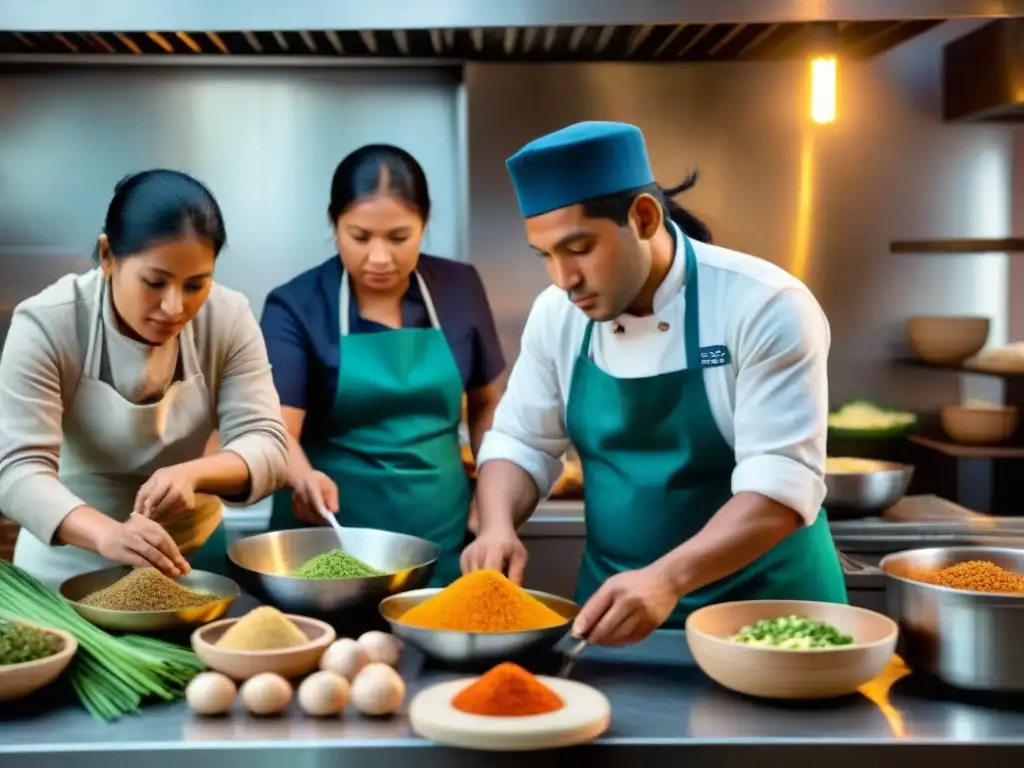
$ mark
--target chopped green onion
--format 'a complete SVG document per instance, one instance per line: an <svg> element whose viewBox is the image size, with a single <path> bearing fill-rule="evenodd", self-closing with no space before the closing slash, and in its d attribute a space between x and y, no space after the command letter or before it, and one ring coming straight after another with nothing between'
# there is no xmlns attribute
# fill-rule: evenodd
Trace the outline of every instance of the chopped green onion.
<svg viewBox="0 0 1024 768"><path fill-rule="evenodd" d="M95 718L109 722L127 714L139 714L144 700L150 698L172 701L184 697L185 688L192 678L205 668L191 650L157 639L138 636L115 637L89 623L56 593L22 570L4 561L0 561L0 593L4 596L0 617L12 621L22 621L67 631L77 639L80 649L69 671L71 685L85 709Z"/></svg>

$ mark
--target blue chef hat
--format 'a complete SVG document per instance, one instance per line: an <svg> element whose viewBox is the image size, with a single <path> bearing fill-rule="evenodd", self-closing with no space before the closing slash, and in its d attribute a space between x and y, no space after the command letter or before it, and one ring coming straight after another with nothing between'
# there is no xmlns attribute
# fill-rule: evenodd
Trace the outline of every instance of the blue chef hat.
<svg viewBox="0 0 1024 768"><path fill-rule="evenodd" d="M637 127L625 123L588 121L572 125L528 143L506 161L516 192L522 216L528 218L586 201L649 185L654 181L642 133Z"/></svg>

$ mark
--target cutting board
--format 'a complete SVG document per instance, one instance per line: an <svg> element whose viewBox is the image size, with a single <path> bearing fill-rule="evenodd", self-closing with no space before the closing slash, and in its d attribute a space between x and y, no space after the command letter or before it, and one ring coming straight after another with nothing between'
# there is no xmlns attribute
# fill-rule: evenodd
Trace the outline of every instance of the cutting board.
<svg viewBox="0 0 1024 768"><path fill-rule="evenodd" d="M547 714L519 717L499 717L472 715L455 709L451 704L452 699L465 687L475 682L479 678L466 678L440 683L425 689L415 696L409 706L410 723L414 732L439 744L470 749L496 751L528 751L571 746L591 741L602 734L611 724L611 704L603 693L582 683L551 677L537 678L560 696L566 705L561 710Z"/></svg>

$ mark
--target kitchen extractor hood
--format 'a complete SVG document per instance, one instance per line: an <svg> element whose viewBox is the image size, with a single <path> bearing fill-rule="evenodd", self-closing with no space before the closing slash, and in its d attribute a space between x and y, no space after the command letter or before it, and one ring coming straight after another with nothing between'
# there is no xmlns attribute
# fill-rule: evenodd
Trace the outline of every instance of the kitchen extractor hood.
<svg viewBox="0 0 1024 768"><path fill-rule="evenodd" d="M945 120L953 121L1024 122L1024 18L994 21L961 38L951 42L945 47L943 60L944 104L943 108Z"/></svg>
<svg viewBox="0 0 1024 768"><path fill-rule="evenodd" d="M0 4L0 30L33 32L118 30L136 32L159 30L259 31L422 29L452 29L567 26L633 26L675 24L805 23L819 21L935 20L1024 16L1024 0L393 0L363 3L352 0L88 0L8 0Z"/></svg>
<svg viewBox="0 0 1024 768"><path fill-rule="evenodd" d="M814 26L825 23L836 26L837 55L847 59L871 58L949 19L1024 16L1024 0L716 0L390 0L384 3L359 3L351 0L13 0L0 3L0 52L5 60L62 57L125 59L141 63L200 58L208 62L269 57L346 59L528 61L687 61L766 60L803 57L815 48Z"/></svg>
<svg viewBox="0 0 1024 768"><path fill-rule="evenodd" d="M245 31L149 32L0 32L0 61L87 60L126 60L141 64L166 62L251 63L254 58L320 61L327 59L408 61L575 62L600 61L663 62L723 61L771 61L806 57L816 44L815 25L799 23L721 24L684 23L653 25L567 26L408 30ZM836 54L847 60L869 59L942 23L935 20L897 21L837 22Z"/></svg>

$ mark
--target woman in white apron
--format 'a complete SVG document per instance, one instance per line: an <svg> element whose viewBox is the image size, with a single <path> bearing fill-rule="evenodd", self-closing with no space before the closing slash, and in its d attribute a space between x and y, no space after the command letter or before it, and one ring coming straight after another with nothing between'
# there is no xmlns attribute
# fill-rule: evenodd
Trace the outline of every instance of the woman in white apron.
<svg viewBox="0 0 1024 768"><path fill-rule="evenodd" d="M423 168L405 151L389 145L368 145L354 151L340 163L334 174L328 211L339 253L272 292L265 303L262 325L291 441L288 489L274 495L272 530L324 523L320 508L337 514L342 525L397 531L434 541L444 550L434 573L434 584L446 584L459 576L458 557L465 542L472 495L458 435L464 394L471 447L475 450L490 424L499 395L497 379L506 367L483 286L473 266L420 253L420 248L431 205Z"/></svg>
<svg viewBox="0 0 1024 768"><path fill-rule="evenodd" d="M69 577L119 563L140 567L153 566L173 577L197 568L222 572L227 564L220 498L249 504L272 493L285 481L287 441L262 337L245 297L213 282L214 263L227 238L221 212L211 193L199 182L177 171L155 170L128 176L116 187L97 246L99 267L83 275L68 275L16 307L0 362L0 512L21 525L13 562L54 588ZM205 448L214 431L219 431L221 450L205 456Z"/></svg>

